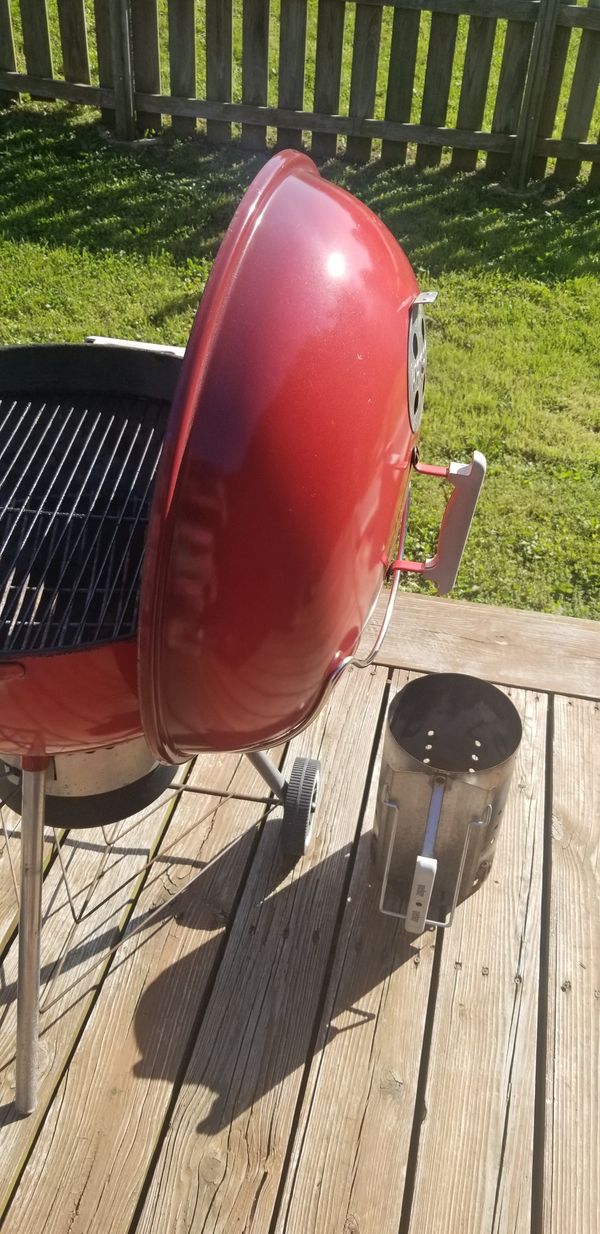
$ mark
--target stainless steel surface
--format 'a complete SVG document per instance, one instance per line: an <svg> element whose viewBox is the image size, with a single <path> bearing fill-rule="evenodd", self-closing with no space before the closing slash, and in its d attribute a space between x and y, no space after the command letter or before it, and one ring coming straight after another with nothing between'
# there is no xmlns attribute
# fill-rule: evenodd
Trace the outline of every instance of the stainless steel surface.
<svg viewBox="0 0 600 1234"><path fill-rule="evenodd" d="M427 350L425 320L421 301L416 300L411 309L409 322L408 345L408 407L412 430L418 432L422 416L423 409L427 359Z"/></svg>
<svg viewBox="0 0 600 1234"><path fill-rule="evenodd" d="M419 913L418 918L410 912L413 905L415 883L424 854L418 855L410 891L404 898L407 902L406 912L388 908L386 903L392 858L396 852L396 837L399 813L399 807L397 802L387 801L382 804L394 814L380 892L379 908L382 913L405 921L407 933L418 933L429 927L449 928L452 924L459 897L472 832L474 828L486 826L489 821L490 806L484 819L472 819L465 828L464 840L450 908L447 916L442 919L437 919L429 915L431 900L437 869L437 860L433 860L432 878L423 912Z"/></svg>
<svg viewBox="0 0 600 1234"><path fill-rule="evenodd" d="M150 343L142 341L123 339L105 336L88 335L85 339L86 344L110 348L116 347L120 349L124 347L129 349L164 355L169 355L179 358L183 358L185 351L184 347L172 345Z"/></svg>
<svg viewBox="0 0 600 1234"><path fill-rule="evenodd" d="M170 405L165 401L97 394L69 396L3 395L0 399L0 653L4 655L68 649L135 636L137 626L138 594L150 498Z"/></svg>
<svg viewBox="0 0 600 1234"><path fill-rule="evenodd" d="M430 291L421 291L416 297L413 303L419 305L426 304L432 304L438 299L438 292L429 290Z"/></svg>
<svg viewBox="0 0 600 1234"><path fill-rule="evenodd" d="M253 751L247 753L247 757L252 765L268 786L282 803L285 801L285 796L287 784L276 765L264 751Z"/></svg>
<svg viewBox="0 0 600 1234"><path fill-rule="evenodd" d="M150 772L157 765L143 737L107 747L67 754L57 755L50 759L46 779L46 795L54 797L79 797L110 792L134 783ZM15 756L0 754L0 759L9 769L9 778L17 787L20 782L20 760Z"/></svg>
<svg viewBox="0 0 600 1234"><path fill-rule="evenodd" d="M342 662L338 670L337 675L350 663L359 668L364 668L369 666L375 658L381 648L391 621L400 581L400 572L395 572L393 576L383 620L378 634L372 647L367 655L363 658L351 657Z"/></svg>
<svg viewBox="0 0 600 1234"><path fill-rule="evenodd" d="M336 680L343 668L350 664L361 669L367 667L372 663L382 646L384 641L392 618L400 581L400 573L396 570L392 575L388 600L379 632L372 647L366 656L362 657L355 656L346 658L342 663L337 671ZM403 557L410 510L411 492L410 485L402 517L399 539L398 554L399 559ZM367 624L377 603L376 599L367 619Z"/></svg>
<svg viewBox="0 0 600 1234"><path fill-rule="evenodd" d="M37 1068L39 1017L41 906L44 820L44 792L45 770L26 770L23 774L23 801L21 855L21 902L20 906L17 1007L16 1086L15 1104L18 1113L23 1115L31 1113L35 1107L37 1095Z"/></svg>
<svg viewBox="0 0 600 1234"><path fill-rule="evenodd" d="M430 904L419 926L450 923L456 904L474 891L489 873L521 735L521 721L508 697L486 682L461 674L437 674L412 681L393 700L388 713L374 827L374 860L383 883L382 902L385 911L405 918L418 871L433 873ZM435 800L439 806L434 826L427 827ZM389 904L388 881L394 893L394 909Z"/></svg>

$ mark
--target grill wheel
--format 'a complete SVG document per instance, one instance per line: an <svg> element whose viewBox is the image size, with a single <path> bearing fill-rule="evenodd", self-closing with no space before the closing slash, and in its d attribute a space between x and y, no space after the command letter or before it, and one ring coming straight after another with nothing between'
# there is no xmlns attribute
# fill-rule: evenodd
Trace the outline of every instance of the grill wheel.
<svg viewBox="0 0 600 1234"><path fill-rule="evenodd" d="M313 835L319 787L321 766L318 760L307 758L297 758L294 763L288 784L285 801L282 831L282 847L286 856L297 858L304 856L309 850Z"/></svg>

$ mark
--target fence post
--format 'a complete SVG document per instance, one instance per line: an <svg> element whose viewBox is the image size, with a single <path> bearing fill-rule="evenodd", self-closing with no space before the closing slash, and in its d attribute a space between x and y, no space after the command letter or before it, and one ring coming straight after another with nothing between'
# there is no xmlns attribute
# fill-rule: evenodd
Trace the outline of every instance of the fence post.
<svg viewBox="0 0 600 1234"><path fill-rule="evenodd" d="M509 176L518 189L523 189L529 179L540 122L547 80L550 67L553 44L561 0L540 0L540 6L534 32L531 52Z"/></svg>
<svg viewBox="0 0 600 1234"><path fill-rule="evenodd" d="M0 0L0 70L16 72L16 62L10 6L7 0ZM3 104L10 101L17 101L19 97L18 93L1 90L0 98Z"/></svg>
<svg viewBox="0 0 600 1234"><path fill-rule="evenodd" d="M158 8L156 0L131 0L132 48L135 87L141 92L151 94L160 94L160 58L158 16ZM142 134L147 131L158 131L161 127L161 118L159 114L137 111L136 116L137 131Z"/></svg>
<svg viewBox="0 0 600 1234"><path fill-rule="evenodd" d="M115 129L118 137L127 140L133 140L135 132L134 76L132 50L130 0L110 0L109 5L114 97L115 95Z"/></svg>

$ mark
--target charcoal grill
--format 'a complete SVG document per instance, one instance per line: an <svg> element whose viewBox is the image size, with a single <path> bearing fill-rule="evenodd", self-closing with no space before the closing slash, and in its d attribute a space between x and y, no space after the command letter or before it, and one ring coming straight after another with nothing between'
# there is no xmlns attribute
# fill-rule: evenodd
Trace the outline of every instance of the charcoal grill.
<svg viewBox="0 0 600 1234"><path fill-rule="evenodd" d="M5 443L0 450L0 635L4 654L57 653L136 636L142 558L150 499L168 413L167 402L117 397L107 400L92 393L71 398L35 396L0 398L0 437Z"/></svg>
<svg viewBox="0 0 600 1234"><path fill-rule="evenodd" d="M309 159L293 151L274 156L249 188L220 248L183 357L174 349L118 343L10 348L0 351L0 728L5 788L23 802L16 1106L24 1113L34 1108L41 909L41 865L44 813L56 820L70 807L68 825L92 825L122 816L161 791L178 765L201 751L244 750L284 806L282 834L290 856L305 853L312 830L319 775L317 760L298 760L287 783L263 750L306 727L347 665L370 663L383 639L402 571L418 572L447 592L454 581L486 465L477 453L469 465L424 466L417 456L425 377L424 294L402 250L380 221L350 195L324 181ZM411 476L416 470L452 485L434 557L424 563L402 557ZM392 582L386 618L369 656L357 660L356 648L385 578Z"/></svg>

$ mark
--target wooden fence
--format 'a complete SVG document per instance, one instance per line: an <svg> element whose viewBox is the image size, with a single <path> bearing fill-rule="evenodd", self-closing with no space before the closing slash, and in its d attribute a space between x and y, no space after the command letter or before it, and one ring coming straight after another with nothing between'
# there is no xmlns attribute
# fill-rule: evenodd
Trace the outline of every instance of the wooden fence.
<svg viewBox="0 0 600 1234"><path fill-rule="evenodd" d="M99 108L122 138L160 127L164 116L171 116L174 129L183 136L194 132L199 119L205 121L209 140L228 142L233 126L241 125L241 142L251 149L263 148L273 128L280 144L299 146L305 135L317 157L332 157L344 145L349 159L368 160L377 141L384 159L406 161L408 145L419 167L439 164L448 147L454 169L473 170L481 153L493 173L507 171L519 186L546 173L549 158L559 179L572 183L584 164L591 164L590 184L600 185L600 150L595 112L600 74L600 0L585 5L561 0L359 0L272 0L233 0L13 0L0 0L0 101L27 91L35 97L73 100ZM203 90L197 86L198 62L202 58ZM62 60L62 76L54 73L57 60Z"/></svg>

